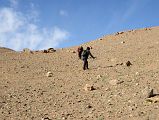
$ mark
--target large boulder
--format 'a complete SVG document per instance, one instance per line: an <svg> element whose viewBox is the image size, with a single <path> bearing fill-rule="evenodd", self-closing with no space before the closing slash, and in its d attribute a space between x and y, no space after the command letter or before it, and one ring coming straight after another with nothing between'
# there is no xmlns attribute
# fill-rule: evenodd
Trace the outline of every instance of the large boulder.
<svg viewBox="0 0 159 120"><path fill-rule="evenodd" d="M53 48L49 48L48 51L49 53L57 51Z"/></svg>
<svg viewBox="0 0 159 120"><path fill-rule="evenodd" d="M54 48L50 48L46 50L43 50L43 53L52 53L56 51Z"/></svg>
<svg viewBox="0 0 159 120"><path fill-rule="evenodd" d="M30 49L26 48L24 48L23 51L25 53L33 53Z"/></svg>

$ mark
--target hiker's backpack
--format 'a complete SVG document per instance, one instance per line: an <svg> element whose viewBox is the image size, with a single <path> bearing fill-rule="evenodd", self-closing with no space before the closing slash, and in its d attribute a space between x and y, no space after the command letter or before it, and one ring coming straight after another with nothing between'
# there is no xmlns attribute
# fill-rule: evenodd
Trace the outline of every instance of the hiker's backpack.
<svg viewBox="0 0 159 120"><path fill-rule="evenodd" d="M88 56L88 54L87 50L84 50L82 53L82 57L84 58Z"/></svg>

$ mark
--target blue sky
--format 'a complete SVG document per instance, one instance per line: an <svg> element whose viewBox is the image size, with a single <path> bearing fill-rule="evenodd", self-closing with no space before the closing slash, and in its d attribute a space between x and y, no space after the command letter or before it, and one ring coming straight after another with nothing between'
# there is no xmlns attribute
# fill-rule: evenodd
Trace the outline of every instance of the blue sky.
<svg viewBox="0 0 159 120"><path fill-rule="evenodd" d="M159 7L159 0L0 0L0 46L11 48L15 50L21 50L24 48L29 48L34 50L41 49L46 49L50 47L60 48L73 46L82 44L89 41L94 40L104 35L111 34L116 32L140 28L155 26L159 26L159 13L158 15Z"/></svg>

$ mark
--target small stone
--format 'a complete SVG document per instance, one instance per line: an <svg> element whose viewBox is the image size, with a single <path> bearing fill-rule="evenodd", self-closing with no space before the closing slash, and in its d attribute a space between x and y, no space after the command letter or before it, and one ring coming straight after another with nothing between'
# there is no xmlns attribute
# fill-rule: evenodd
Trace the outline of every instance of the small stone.
<svg viewBox="0 0 159 120"><path fill-rule="evenodd" d="M52 120L48 117L44 117L46 118L42 118L42 120Z"/></svg>
<svg viewBox="0 0 159 120"><path fill-rule="evenodd" d="M146 28L143 30L152 30L150 28Z"/></svg>
<svg viewBox="0 0 159 120"><path fill-rule="evenodd" d="M66 117L62 117L62 120L66 120L67 118Z"/></svg>
<svg viewBox="0 0 159 120"><path fill-rule="evenodd" d="M143 90L142 91L143 97L145 98L149 98L154 96L153 89L149 88L151 87L147 87Z"/></svg>
<svg viewBox="0 0 159 120"><path fill-rule="evenodd" d="M119 34L123 34L125 32L119 32Z"/></svg>
<svg viewBox="0 0 159 120"><path fill-rule="evenodd" d="M92 106L91 105L87 105L87 108L92 108Z"/></svg>
<svg viewBox="0 0 159 120"><path fill-rule="evenodd" d="M133 64L129 61L127 61L126 64L126 66L131 66Z"/></svg>
<svg viewBox="0 0 159 120"><path fill-rule="evenodd" d="M47 72L46 75L48 77L52 77L53 75L53 73L51 72Z"/></svg>
<svg viewBox="0 0 159 120"><path fill-rule="evenodd" d="M47 50L43 50L43 53L48 53L48 51Z"/></svg>
<svg viewBox="0 0 159 120"><path fill-rule="evenodd" d="M72 53L77 53L74 51L72 51Z"/></svg>
<svg viewBox="0 0 159 120"><path fill-rule="evenodd" d="M140 85L138 84L140 83L136 83L136 86Z"/></svg>
<svg viewBox="0 0 159 120"><path fill-rule="evenodd" d="M139 111L141 112L138 112L139 117L140 116L144 116L145 113L143 111Z"/></svg>
<svg viewBox="0 0 159 120"><path fill-rule="evenodd" d="M114 85L120 84L124 82L125 81L122 81L114 79L114 80L109 81L109 84Z"/></svg>
<svg viewBox="0 0 159 120"><path fill-rule="evenodd" d="M105 91L109 91L111 89L109 88L105 88Z"/></svg>
<svg viewBox="0 0 159 120"><path fill-rule="evenodd" d="M101 75L97 75L97 79L99 79L103 77Z"/></svg>
<svg viewBox="0 0 159 120"><path fill-rule="evenodd" d="M92 86L92 85L86 84L84 88L85 91L91 91L96 89Z"/></svg>
<svg viewBox="0 0 159 120"><path fill-rule="evenodd" d="M154 96L153 89L149 89L148 99L149 98Z"/></svg>
<svg viewBox="0 0 159 120"><path fill-rule="evenodd" d="M123 44L126 42L124 41L120 42Z"/></svg>
<svg viewBox="0 0 159 120"><path fill-rule="evenodd" d="M134 73L137 75L139 75L139 72Z"/></svg>
<svg viewBox="0 0 159 120"><path fill-rule="evenodd" d="M125 32L117 32L115 35L123 34Z"/></svg>

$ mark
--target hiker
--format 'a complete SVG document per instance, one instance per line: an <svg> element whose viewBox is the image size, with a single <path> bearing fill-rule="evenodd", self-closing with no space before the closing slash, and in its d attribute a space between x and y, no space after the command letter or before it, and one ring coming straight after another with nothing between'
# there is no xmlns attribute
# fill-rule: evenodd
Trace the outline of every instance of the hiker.
<svg viewBox="0 0 159 120"><path fill-rule="evenodd" d="M82 60L84 61L83 70L90 69L88 67L88 63L87 58L88 60L89 54L94 60L95 57L91 54L90 49L90 47L86 47L88 48L82 52Z"/></svg>
<svg viewBox="0 0 159 120"><path fill-rule="evenodd" d="M83 47L81 46L79 47L78 48L78 55L79 59L81 59L81 55L83 51Z"/></svg>

